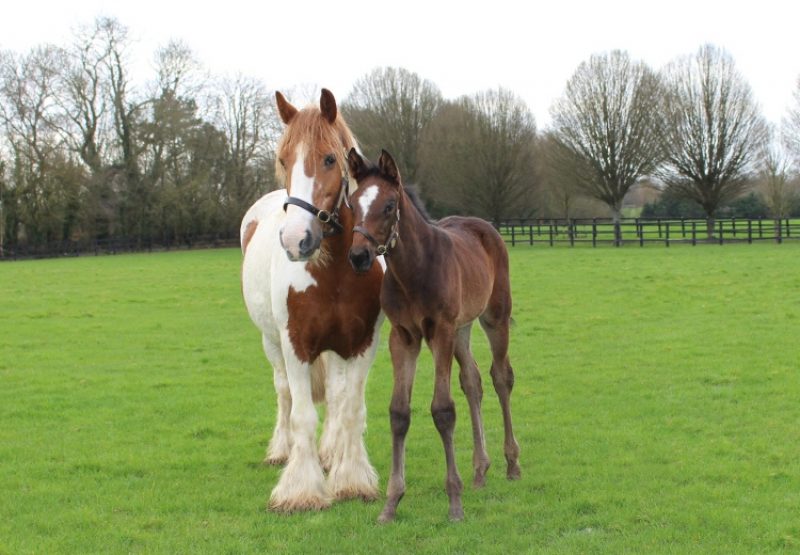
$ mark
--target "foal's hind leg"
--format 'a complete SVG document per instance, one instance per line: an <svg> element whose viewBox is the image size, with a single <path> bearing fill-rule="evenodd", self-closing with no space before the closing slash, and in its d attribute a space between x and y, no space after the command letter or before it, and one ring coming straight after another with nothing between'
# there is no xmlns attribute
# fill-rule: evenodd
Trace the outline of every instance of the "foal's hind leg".
<svg viewBox="0 0 800 555"><path fill-rule="evenodd" d="M489 340L493 358L490 374L501 405L504 424L504 452L507 463L507 478L512 479L520 479L521 472L518 461L519 453L519 447L513 432L510 404L510 398L514 383L514 373L508 357L509 332L510 318L506 314L494 320L489 314L485 313L479 320Z"/></svg>
<svg viewBox="0 0 800 555"><path fill-rule="evenodd" d="M482 487L485 483L485 475L490 465L490 461L487 453L481 411L481 405L483 393L480 374L476 363L470 349L470 339L472 323L457 330L455 349L455 355L460 367L460 372L459 376L461 387L464 392L468 402L471 416L474 445L473 449L474 487Z"/></svg>

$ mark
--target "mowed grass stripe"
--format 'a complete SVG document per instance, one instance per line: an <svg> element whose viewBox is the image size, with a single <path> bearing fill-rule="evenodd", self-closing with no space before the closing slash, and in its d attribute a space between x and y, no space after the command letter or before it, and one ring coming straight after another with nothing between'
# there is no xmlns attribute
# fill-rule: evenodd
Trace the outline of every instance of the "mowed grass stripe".
<svg viewBox="0 0 800 555"><path fill-rule="evenodd" d="M648 249L510 249L515 308L511 355L517 378L512 402L523 470L521 482L503 479L502 422L488 373L489 353L479 328L473 331L473 348L484 378L484 417L492 466L485 490L464 490L465 523L448 523L442 447L428 412L433 385L430 356L424 353L417 376L407 454L407 492L394 525L380 526L375 522L381 503L346 502L320 513L283 516L265 512L266 501L280 469L260 465L275 417L271 373L240 298L238 250L225 250L0 263L0 553L247 552L574 552L772 552L800 547L800 417L797 337L800 325L800 246L759 244ZM368 450L385 486L391 457L387 407L391 389L391 372L385 334L368 385ZM471 482L471 437L467 407L453 376L458 415L456 446L462 479Z"/></svg>

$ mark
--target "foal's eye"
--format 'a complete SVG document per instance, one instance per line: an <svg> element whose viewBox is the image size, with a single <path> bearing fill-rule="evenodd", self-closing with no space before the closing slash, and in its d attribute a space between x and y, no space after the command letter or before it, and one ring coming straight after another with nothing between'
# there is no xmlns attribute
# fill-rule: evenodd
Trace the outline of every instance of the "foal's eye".
<svg viewBox="0 0 800 555"><path fill-rule="evenodd" d="M285 169L286 165L284 160L283 158L279 158L279 162L281 166Z"/></svg>
<svg viewBox="0 0 800 555"><path fill-rule="evenodd" d="M330 168L335 164L336 160L335 155L331 154L327 154L329 155L326 155L323 161L324 165L326 168Z"/></svg>

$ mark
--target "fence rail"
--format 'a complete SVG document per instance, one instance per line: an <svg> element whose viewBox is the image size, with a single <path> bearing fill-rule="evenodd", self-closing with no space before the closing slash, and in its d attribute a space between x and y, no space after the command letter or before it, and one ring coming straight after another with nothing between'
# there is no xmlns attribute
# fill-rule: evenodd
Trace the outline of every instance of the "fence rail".
<svg viewBox="0 0 800 555"><path fill-rule="evenodd" d="M660 244L668 247L672 244L701 244L750 243L762 241L781 242L800 239L800 219L747 219L741 218L708 220L700 219L648 219L642 218L624 219L616 224L610 219L553 219L507 220L496 222L495 226L509 245L546 245L553 246L566 244L571 246L590 245L594 248L601 244L618 246L637 244L642 247L648 244Z"/></svg>
<svg viewBox="0 0 800 555"><path fill-rule="evenodd" d="M164 241L135 238L112 238L95 240L75 241L60 241L37 245L19 245L14 248L0 249L0 261L25 259L63 257L89 255L95 256L113 254L178 250L185 250L197 248L214 248L239 246L239 236L211 235L204 235L180 239Z"/></svg>

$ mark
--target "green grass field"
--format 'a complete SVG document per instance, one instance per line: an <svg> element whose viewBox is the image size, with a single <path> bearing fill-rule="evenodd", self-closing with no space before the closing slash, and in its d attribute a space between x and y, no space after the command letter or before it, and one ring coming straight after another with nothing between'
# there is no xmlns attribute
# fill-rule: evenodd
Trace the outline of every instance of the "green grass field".
<svg viewBox="0 0 800 555"><path fill-rule="evenodd" d="M284 516L266 512L265 505L280 470L260 465L275 416L271 374L240 298L238 250L225 250L0 263L0 553L559 553L762 553L800 550L800 348L800 244L760 244L663 248L580 249L515 247L511 256L515 307L511 354L517 377L513 405L524 478L518 482L505 481L500 414L487 372L489 359L484 338L475 332L475 353L484 375L484 416L493 464L484 490L464 489L465 522L448 522L442 448L428 411L432 389L430 357L425 354L417 376L407 458L407 493L393 525L375 523L382 503L344 502L325 512ZM368 384L368 449L384 489L391 455L388 413L391 375L385 336ZM462 478L471 482L471 440L466 402L457 390L457 452Z"/></svg>

